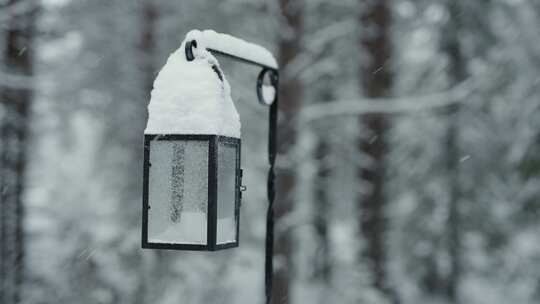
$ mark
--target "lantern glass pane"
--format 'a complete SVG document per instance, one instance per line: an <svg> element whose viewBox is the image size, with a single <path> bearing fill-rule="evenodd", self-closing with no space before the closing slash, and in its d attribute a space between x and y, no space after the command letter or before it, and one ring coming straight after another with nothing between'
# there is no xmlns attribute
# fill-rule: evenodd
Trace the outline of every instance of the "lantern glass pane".
<svg viewBox="0 0 540 304"><path fill-rule="evenodd" d="M188 140L184 141L154 140L150 142L150 156L149 183L148 238L149 242L160 243L195 244L207 244L208 171L208 141Z"/></svg>
<svg viewBox="0 0 540 304"><path fill-rule="evenodd" d="M217 196L218 200L217 207L217 237L216 235L217 244L221 244L235 242L237 237L236 234L237 221L236 214L236 191L237 187L236 183L237 177L238 147L235 145L224 143L220 143L218 150L218 173Z"/></svg>

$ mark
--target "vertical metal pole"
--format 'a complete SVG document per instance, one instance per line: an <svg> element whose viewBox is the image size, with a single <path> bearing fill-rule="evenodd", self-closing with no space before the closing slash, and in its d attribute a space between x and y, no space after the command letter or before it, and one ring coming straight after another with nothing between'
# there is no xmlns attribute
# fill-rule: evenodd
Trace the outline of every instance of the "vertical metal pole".
<svg viewBox="0 0 540 304"><path fill-rule="evenodd" d="M274 233L274 211L275 187L275 163L277 151L277 130L278 108L278 88L279 88L277 71L275 71L271 77L272 85L274 86L276 95L274 101L270 107L269 114L269 133L268 144L269 168L267 184L268 207L266 225L266 239L265 262L265 286L266 304L271 303L273 271L273 255Z"/></svg>

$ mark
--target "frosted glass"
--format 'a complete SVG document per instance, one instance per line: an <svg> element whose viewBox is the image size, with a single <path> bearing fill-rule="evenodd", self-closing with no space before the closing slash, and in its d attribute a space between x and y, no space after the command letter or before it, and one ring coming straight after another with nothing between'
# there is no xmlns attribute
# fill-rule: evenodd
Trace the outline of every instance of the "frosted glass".
<svg viewBox="0 0 540 304"><path fill-rule="evenodd" d="M150 142L149 194L148 227L148 241L155 243L200 244L207 244L207 217L208 195L208 141L173 141L155 140Z"/></svg>
<svg viewBox="0 0 540 304"><path fill-rule="evenodd" d="M237 219L235 215L236 174L237 160L237 148L227 144L219 143L218 152L218 185L217 189L218 194L217 215L217 234L216 239L218 244L228 243L236 241L236 223Z"/></svg>

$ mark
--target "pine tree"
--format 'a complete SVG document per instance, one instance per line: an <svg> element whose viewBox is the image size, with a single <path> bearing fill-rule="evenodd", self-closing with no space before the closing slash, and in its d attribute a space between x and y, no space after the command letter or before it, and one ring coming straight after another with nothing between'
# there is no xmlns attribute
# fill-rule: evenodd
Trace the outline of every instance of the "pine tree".
<svg viewBox="0 0 540 304"><path fill-rule="evenodd" d="M278 42L278 59L282 72L280 76L280 101L278 133L278 153L281 160L290 158L297 140L296 118L302 98L302 83L298 76L290 73L290 67L302 50L302 41L304 26L304 4L302 0L278 0L281 13L281 35ZM281 223L281 228L275 236L275 257L279 263L274 272L272 303L276 304L290 301L290 291L293 275L293 247L290 227L284 227L288 215L292 212L295 198L296 173L294 167L278 167L277 174L277 196L275 206L276 223Z"/></svg>
<svg viewBox="0 0 540 304"><path fill-rule="evenodd" d="M450 259L450 269L446 283L446 293L449 300L453 303L459 303L459 285L462 274L462 239L460 207L461 192L460 187L459 167L460 151L459 145L460 123L460 101L457 101L447 108L447 117L448 123L445 138L445 159L447 180L448 202L447 237L447 245L448 255ZM448 58L448 77L451 86L456 85L463 81L466 76L466 65L463 57L460 39L460 27L462 23L459 19L461 13L459 5L459 1L447 1L447 8L449 16L448 23L444 33L442 44L442 50Z"/></svg>
<svg viewBox="0 0 540 304"><path fill-rule="evenodd" d="M6 304L17 303L21 301L24 272L24 230L23 225L24 213L23 196L25 188L25 176L29 136L29 116L33 92L30 78L33 72L34 38L34 27L37 10L37 5L35 1L10 0L5 5L6 10L16 7L23 8L22 13L16 16L10 16L11 22L1 37L5 40L2 48L3 70L9 74L4 76L24 79L20 82L16 82L11 86L6 84L0 87L1 108L2 114L0 124L0 288L0 302Z"/></svg>
<svg viewBox="0 0 540 304"><path fill-rule="evenodd" d="M146 0L141 2L138 7L140 30L140 41L138 45L139 72L141 77L137 78L142 82L140 84L144 91L141 97L148 101L150 100L150 93L153 87L156 68L154 64L154 58L156 57L157 41L156 35L157 33L157 23L159 16L159 9L154 1ZM159 275L149 278L154 272L149 272L150 266L147 258L145 260L145 254L150 254L147 252L139 252L138 287L135 292L134 299L136 304L138 303L142 304L146 303L150 300L155 301L154 297L159 298L160 294L159 290L153 290L148 288L149 282L158 280ZM165 261L163 256L158 250L156 253L156 261L151 265L158 271L163 271ZM140 103L145 104L144 99ZM166 271L160 274L165 275ZM140 158L135 156L135 159Z"/></svg>
<svg viewBox="0 0 540 304"><path fill-rule="evenodd" d="M329 182L331 175L331 165L329 160L330 150L330 145L327 137L328 135L321 132L322 135L318 137L317 144L315 151L315 159L317 163L316 175L314 183L314 225L318 243L318 248L315 256L314 267L314 277L326 285L330 284L331 276L330 236L329 235L329 220L331 208ZM328 102L334 99L331 88L326 88L325 92L321 93L322 100Z"/></svg>
<svg viewBox="0 0 540 304"><path fill-rule="evenodd" d="M363 115L360 120L360 127L361 137L358 144L358 149L365 161L363 166L357 171L363 190L358 200L360 229L365 240L365 245L361 252L361 261L366 262L371 272L373 285L376 289L392 298L387 271L387 248L385 241L387 226L385 211L387 204L385 175L387 167L386 153L388 148L387 143L387 136L389 125L388 117L379 113ZM360 9L359 26L362 30L359 39L359 47L361 52L366 54L366 60L360 65L360 87L363 94L369 98L376 98L387 97L391 95L393 75L390 66L390 59L392 51L390 37L391 15L388 1L360 1Z"/></svg>

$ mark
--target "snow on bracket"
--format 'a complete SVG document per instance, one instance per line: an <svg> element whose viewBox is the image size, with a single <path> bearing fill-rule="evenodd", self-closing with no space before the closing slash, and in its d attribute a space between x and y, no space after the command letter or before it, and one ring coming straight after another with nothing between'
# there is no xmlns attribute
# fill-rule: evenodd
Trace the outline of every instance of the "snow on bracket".
<svg viewBox="0 0 540 304"><path fill-rule="evenodd" d="M237 57L238 59L250 61L259 65L274 69L278 69L278 65L276 60L272 54L265 48L259 45L247 42L239 38L226 34L218 33L212 30L206 30L202 31L196 30L192 30L186 36L187 40L196 40L199 46L201 46L211 51Z"/></svg>

